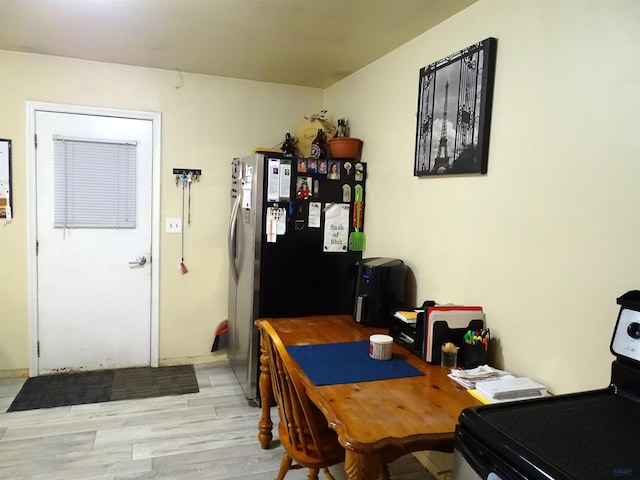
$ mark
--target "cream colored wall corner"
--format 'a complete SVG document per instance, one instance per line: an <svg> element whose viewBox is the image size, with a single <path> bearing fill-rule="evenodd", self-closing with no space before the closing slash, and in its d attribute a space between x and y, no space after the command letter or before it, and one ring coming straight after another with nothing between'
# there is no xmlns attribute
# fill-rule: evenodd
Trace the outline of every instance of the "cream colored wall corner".
<svg viewBox="0 0 640 480"><path fill-rule="evenodd" d="M418 299L483 305L495 339L494 352L498 364L517 374L534 376L557 394L607 386L610 366L609 344L618 311L615 298L628 290L640 288L640 250L637 245L640 229L640 162L636 161L640 148L636 117L638 69L640 58L640 1L617 1L572 2L556 0L483 0L325 91L325 107L337 116L349 118L353 135L364 140L363 158L369 165L365 232L367 236L367 256L387 256L405 259L417 278ZM418 178L412 176L419 68L489 36L498 38L497 61L488 171L486 176Z"/></svg>
<svg viewBox="0 0 640 480"><path fill-rule="evenodd" d="M159 356L164 364L186 359L219 358L210 353L216 327L227 318L228 265L226 255L227 224L230 201L230 163L233 157L250 154L253 147L273 147L283 140L286 131L293 131L305 117L322 109L322 90L183 73L183 86L177 89L180 79L176 72L76 60L54 57L0 51L0 137L13 139L13 190L15 219L8 225L0 224L0 271L3 275L0 296L0 371L22 371L29 366L29 327L27 301L26 196L25 146L26 100L35 101L162 112L162 157L161 226L166 217L180 217L182 193L175 185L172 167L202 169L202 179L192 194L191 223L185 233L185 260L190 272L182 276L176 267L181 257L180 235L160 233L160 335Z"/></svg>

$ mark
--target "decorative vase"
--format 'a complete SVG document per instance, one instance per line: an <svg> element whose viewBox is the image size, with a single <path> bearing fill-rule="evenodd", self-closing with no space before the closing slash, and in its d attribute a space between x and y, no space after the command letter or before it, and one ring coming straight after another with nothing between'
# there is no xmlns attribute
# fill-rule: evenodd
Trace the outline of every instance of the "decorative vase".
<svg viewBox="0 0 640 480"><path fill-rule="evenodd" d="M310 157L317 159L322 159L326 158L327 150L327 140L323 129L319 128L316 136L311 145L310 152Z"/></svg>
<svg viewBox="0 0 640 480"><path fill-rule="evenodd" d="M349 137L337 137L329 140L331 154L333 158L346 158L358 160L360 157L363 143L360 139Z"/></svg>

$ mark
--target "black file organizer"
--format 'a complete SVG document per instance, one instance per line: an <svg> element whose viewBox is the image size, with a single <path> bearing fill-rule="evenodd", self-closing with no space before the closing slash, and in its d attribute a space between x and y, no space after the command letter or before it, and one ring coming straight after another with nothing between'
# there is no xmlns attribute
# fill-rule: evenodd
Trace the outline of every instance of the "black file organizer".
<svg viewBox="0 0 640 480"><path fill-rule="evenodd" d="M395 317L392 316L389 327L389 335L393 338L395 342L403 346L411 352L419 356L420 354L422 344L417 341L416 325L407 323Z"/></svg>
<svg viewBox="0 0 640 480"><path fill-rule="evenodd" d="M435 306L436 302L432 300L426 300L421 307L416 309L417 313L417 319L416 324L407 323L395 317L391 318L389 330L389 335L393 337L396 342L423 359L425 358L424 330L425 313L429 307Z"/></svg>
<svg viewBox="0 0 640 480"><path fill-rule="evenodd" d="M469 330L482 330L484 327L484 322L481 318L470 321L467 327L459 328L449 328L447 321L440 320L433 322L432 337L430 340L432 348L432 358L430 363L435 364L440 364L441 358L441 348L444 343L451 342L457 346L462 347L465 333ZM458 352L458 364L465 365L463 349L461 347Z"/></svg>

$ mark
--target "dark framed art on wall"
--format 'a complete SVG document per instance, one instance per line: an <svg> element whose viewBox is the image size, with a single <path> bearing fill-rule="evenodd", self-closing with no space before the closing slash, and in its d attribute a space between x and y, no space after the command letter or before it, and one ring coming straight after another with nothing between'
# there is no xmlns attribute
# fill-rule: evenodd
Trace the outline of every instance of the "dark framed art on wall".
<svg viewBox="0 0 640 480"><path fill-rule="evenodd" d="M487 173L489 138L497 42L496 38L488 38L422 68L419 77L418 104L414 168L414 176L434 176L464 174L483 174Z"/></svg>

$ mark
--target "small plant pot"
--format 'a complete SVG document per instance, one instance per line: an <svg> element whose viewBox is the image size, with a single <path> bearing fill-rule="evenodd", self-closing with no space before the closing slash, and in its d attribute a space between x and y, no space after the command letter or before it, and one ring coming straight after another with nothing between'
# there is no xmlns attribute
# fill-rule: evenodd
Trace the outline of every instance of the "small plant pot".
<svg viewBox="0 0 640 480"><path fill-rule="evenodd" d="M359 139L350 137L339 137L330 139L329 142L332 158L340 158L359 159L361 154L362 146L363 142Z"/></svg>

